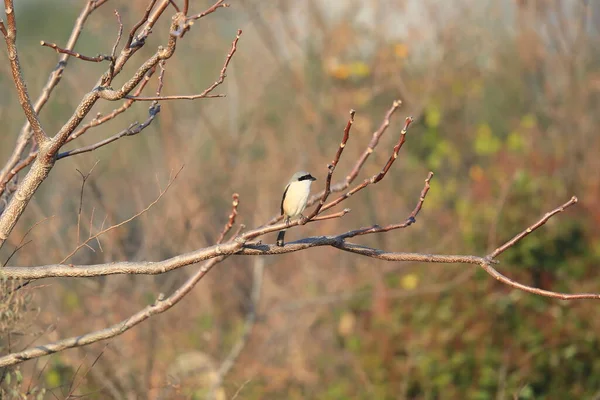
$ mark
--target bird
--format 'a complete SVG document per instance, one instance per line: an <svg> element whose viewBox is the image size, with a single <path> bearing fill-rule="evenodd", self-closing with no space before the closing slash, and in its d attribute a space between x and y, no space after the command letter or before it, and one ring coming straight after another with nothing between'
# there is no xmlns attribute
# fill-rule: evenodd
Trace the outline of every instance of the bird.
<svg viewBox="0 0 600 400"><path fill-rule="evenodd" d="M305 171L300 171L293 174L283 193L280 210L286 224L289 225L291 219L301 215L307 204L308 199L312 182L317 180L311 174ZM282 229L277 236L277 245L281 247L284 243L285 229Z"/></svg>

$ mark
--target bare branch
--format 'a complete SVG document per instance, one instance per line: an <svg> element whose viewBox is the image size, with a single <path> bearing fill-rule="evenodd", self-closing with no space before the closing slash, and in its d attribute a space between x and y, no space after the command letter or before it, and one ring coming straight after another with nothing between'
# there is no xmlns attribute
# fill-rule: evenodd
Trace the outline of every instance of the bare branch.
<svg viewBox="0 0 600 400"><path fill-rule="evenodd" d="M23 77L18 54L16 43L17 28L13 0L4 0L6 16L7 16L7 26L2 33L4 34L13 78L17 91L19 102L33 130L34 137L39 146L43 146L49 139L43 129L39 120L38 115L31 102L27 88Z"/></svg>
<svg viewBox="0 0 600 400"><path fill-rule="evenodd" d="M67 142L69 142L77 138L87 132L91 128L98 126L107 122L113 119L117 116L121 114L131 107L134 102L133 100L126 100L120 108L114 109L111 113L104 116L99 114L87 124L78 130L71 134ZM150 80L156 69L152 68L146 75L144 79L136 89L134 95L139 95L143 90L146 86Z"/></svg>
<svg viewBox="0 0 600 400"><path fill-rule="evenodd" d="M354 122L355 110L350 110L350 117L347 123L343 133L343 137L332 162L332 163L328 165L328 172L325 184L325 188L317 206L306 218L307 221L312 219L318 215L326 201L331 192L331 181L333 173L338 163L342 153L346 145L348 140L351 127Z"/></svg>
<svg viewBox="0 0 600 400"><path fill-rule="evenodd" d="M386 114L379 128L373 133L372 138L366 149L356 163L352 170L346 178L346 183L347 185L351 184L358 175L364 164L379 142L379 140L390 124L390 120L395 111L399 108L402 103L400 100L395 100L390 108Z"/></svg>
<svg viewBox="0 0 600 400"><path fill-rule="evenodd" d="M340 235L344 239L366 234L387 232L392 230L405 228L415 223L417 215L421 209L427 194L430 188L430 182L433 176L433 172L429 172L428 176L425 181L425 185L421 192L419 200L415 208L407 218L405 222L398 224L392 224L382 227L378 225L351 231Z"/></svg>
<svg viewBox="0 0 600 400"><path fill-rule="evenodd" d="M351 173L347 176L345 180L334 185L330 186L330 192L333 193L340 192L348 188L360 171L369 156L374 150L378 143L380 138L390 124L390 119L392 115L401 104L401 100L395 100L385 116L378 130L374 132L371 140L363 154L354 165ZM312 196L307 203L307 207L314 205L322 199L325 192L325 190ZM268 224L274 224L281 220L284 216L278 215L269 220Z"/></svg>
<svg viewBox="0 0 600 400"><path fill-rule="evenodd" d="M413 121L411 117L407 117L398 142L395 146L391 155L387 162L381 171L370 178L364 180L362 184L359 185L321 208L324 211L330 209L371 184L375 184L382 180L385 176L398 156L398 153L405 141L408 128Z"/></svg>
<svg viewBox="0 0 600 400"><path fill-rule="evenodd" d="M140 20L133 26L129 34L128 39L124 47L124 51L130 48L135 37L137 30L147 21L152 10L157 1L158 0L150 0L144 14ZM133 46L136 47L138 46Z"/></svg>
<svg viewBox="0 0 600 400"><path fill-rule="evenodd" d="M27 121L21 129L16 145L9 159L0 172L0 194L4 191L6 184L11 178L6 177L14 167L19 163L23 153L31 137L31 133L29 121ZM46 83L34 105L34 110L39 113L50 97L53 90L59 83L70 56L67 54L62 54L58 63L51 73ZM74 47L83 29L84 24L91 13L106 2L106 0L89 0L75 22L72 32L67 42L66 49L72 50Z"/></svg>
<svg viewBox="0 0 600 400"><path fill-rule="evenodd" d="M172 100L194 100L204 98L219 98L226 97L226 95L222 94L209 95L203 94L196 95L184 95L162 96L150 96L146 97L132 96L128 95L123 98L135 101L149 101Z"/></svg>
<svg viewBox="0 0 600 400"><path fill-rule="evenodd" d="M239 204L239 194L235 192L232 196L232 209L228 222L224 227L216 243L218 244L222 243L224 239L227 234L231 229L235 223L236 218L238 213L237 208Z"/></svg>
<svg viewBox="0 0 600 400"><path fill-rule="evenodd" d="M113 56L109 55L104 55L100 54L94 57L85 56L77 52L72 51L67 49L60 48L60 47L53 43L49 43L44 41L40 41L41 46L49 47L55 50L61 54L67 54L76 58L86 61L92 62L113 61Z"/></svg>
<svg viewBox="0 0 600 400"><path fill-rule="evenodd" d="M509 248L513 246L525 237L543 225L553 216L559 213L565 211L569 207L577 203L578 201L577 197L573 196L569 201L551 211L547 213L538 221L511 239L488 255L488 259L492 260L505 251Z"/></svg>
<svg viewBox="0 0 600 400"><path fill-rule="evenodd" d="M201 18L214 12L219 8L226 8L230 6L229 4L225 3L224 4L224 0L219 0L209 8L206 10L198 14L188 17L189 20L196 20Z"/></svg>
<svg viewBox="0 0 600 400"><path fill-rule="evenodd" d="M10 354L0 358L0 367L4 367L17 364L27 360L40 357L58 352L69 348L78 347L108 339L119 335L134 327L154 315L162 313L171 308L190 292L194 287L206 274L213 266L222 261L226 257L222 256L209 260L191 277L169 297L164 298L161 294L154 304L148 306L124 320L107 328L81 335L38 346L19 352Z"/></svg>
<svg viewBox="0 0 600 400"><path fill-rule="evenodd" d="M226 76L226 71L231 60L237 49L237 45L243 30L238 30L230 51L227 55L223 66L221 70L219 79L201 93L196 95L186 95L164 96L141 97L137 96L125 96L125 98L136 101L147 101L170 100L193 100L203 98L225 97L225 95L220 94L214 95L210 94L215 88L223 83ZM106 99L111 100L111 97Z"/></svg>
<svg viewBox="0 0 600 400"><path fill-rule="evenodd" d="M126 136L133 136L138 134L152 123L156 116L160 111L160 106L158 103L154 103L149 109L149 116L144 122L140 124L136 122L132 124L126 129L108 138L94 144L80 148L59 153L56 158L58 160L71 156L93 151Z"/></svg>

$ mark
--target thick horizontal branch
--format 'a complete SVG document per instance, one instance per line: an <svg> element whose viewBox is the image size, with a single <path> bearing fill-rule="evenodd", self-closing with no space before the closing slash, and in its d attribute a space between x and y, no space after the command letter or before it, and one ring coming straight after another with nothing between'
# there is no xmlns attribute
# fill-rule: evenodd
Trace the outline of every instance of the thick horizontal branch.
<svg viewBox="0 0 600 400"><path fill-rule="evenodd" d="M38 279L50 277L88 277L121 274L133 274L156 275L223 255L233 255L238 253L248 241L263 235L299 225L299 221L294 221L288 225L284 223L260 227L249 231L225 243L215 245L156 262L119 262L91 265L56 264L37 267L17 267L9 266L0 269L0 275L9 279ZM338 218L350 211L346 209L337 213L316 218L309 222L315 222L333 218Z"/></svg>
<svg viewBox="0 0 600 400"><path fill-rule="evenodd" d="M69 348L78 347L115 337L132 328L154 315L162 313L171 308L181 300L186 294L190 292L212 267L224 259L226 257L217 257L206 262L201 268L170 296L166 298L161 294L154 304L148 306L131 316L114 325L107 328L89 333L60 340L56 342L30 348L23 351L10 354L0 358L0 367L4 367L20 363L24 361L55 353Z"/></svg>

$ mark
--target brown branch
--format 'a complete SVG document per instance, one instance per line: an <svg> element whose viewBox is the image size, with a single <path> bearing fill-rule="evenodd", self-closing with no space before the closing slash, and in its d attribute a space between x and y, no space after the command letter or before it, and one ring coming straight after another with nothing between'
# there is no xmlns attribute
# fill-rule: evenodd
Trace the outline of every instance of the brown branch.
<svg viewBox="0 0 600 400"><path fill-rule="evenodd" d="M399 151L403 145L406 139L406 134L409 127L413 120L411 117L407 117L398 142L394 147L392 154L385 165L379 173L374 175L370 178L366 179L362 183L326 205L322 207L323 211L330 209L371 184L376 184L384 178L394 162L397 159Z"/></svg>
<svg viewBox="0 0 600 400"><path fill-rule="evenodd" d="M216 243L218 244L222 243L226 235L231 229L235 223L236 218L238 213L237 208L239 204L239 194L235 192L232 196L232 210L227 223L224 227Z"/></svg>
<svg viewBox="0 0 600 400"><path fill-rule="evenodd" d="M80 229L82 210L83 204L83 200L85 185L99 161L96 162L92 167L87 174L83 174L78 168L77 171L82 177L82 182L80 192L80 198L78 210L77 227L77 237L76 242L78 246L80 243Z"/></svg>
<svg viewBox="0 0 600 400"><path fill-rule="evenodd" d="M364 164L379 142L379 140L390 124L390 120L395 111L399 108L402 103L400 100L395 100L390 108L386 114L379 128L373 133L372 138L367 147L361 156L356 163L351 171L346 178L347 185L351 184L358 175Z"/></svg>
<svg viewBox="0 0 600 400"><path fill-rule="evenodd" d="M51 354L70 348L78 347L108 339L120 335L156 314L162 313L170 309L191 291L195 286L208 272L212 267L226 258L224 255L210 260L200 267L200 269L172 294L165 299L161 293L155 303L144 308L138 312L118 323L107 328L42 345L0 357L0 367L4 367L17 364L27 360L40 357Z"/></svg>
<svg viewBox="0 0 600 400"><path fill-rule="evenodd" d="M197 95L184 95L162 96L150 96L146 97L132 96L128 95L123 98L128 99L134 101L149 101L172 100L194 100L204 98L216 98L227 97L223 94L210 95L204 94L199 94Z"/></svg>
<svg viewBox="0 0 600 400"><path fill-rule="evenodd" d="M67 141L67 143L77 138L87 132L91 128L98 126L107 122L113 119L117 116L121 114L131 107L134 102L133 100L126 100L120 108L114 109L111 113L104 116L99 114L87 124L78 130L71 134L71 135ZM137 88L134 94L136 96L140 94L146 86L150 80L156 69L154 68L149 70L143 80Z"/></svg>
<svg viewBox="0 0 600 400"><path fill-rule="evenodd" d="M16 43L17 30L15 13L13 0L4 0L7 23L7 27L3 33L6 43L12 74L20 104L33 130L34 137L39 146L43 146L49 139L42 127L37 113L32 104L22 73Z"/></svg>
<svg viewBox="0 0 600 400"><path fill-rule="evenodd" d="M63 152L58 154L56 158L58 160L71 156L93 151L126 136L133 136L138 134L152 123L156 116L160 111L160 105L157 102L150 107L148 118L142 123L135 122L126 129L108 138L94 144Z"/></svg>
<svg viewBox="0 0 600 400"><path fill-rule="evenodd" d="M149 4L144 15L140 21L132 28L128 41L121 54L123 61L119 68L119 64L117 61L117 68L119 71L128 58L144 45L146 39L150 34L155 24L167 8L169 5L169 0L161 0L161 2L152 13L156 0L150 0ZM137 30L145 23L145 25L141 32L136 35Z"/></svg>
<svg viewBox="0 0 600 400"><path fill-rule="evenodd" d="M0 34L1 32L3 36L6 37L8 34L6 27L3 20L0 17Z"/></svg>
<svg viewBox="0 0 600 400"><path fill-rule="evenodd" d="M237 49L237 44L243 31L238 29L236 37L232 43L231 50L227 55L223 66L220 72L219 79L201 93L196 95L186 95L142 97L136 96L125 96L126 99L137 101L148 101L171 100L193 100L203 98L210 98L225 97L225 95L219 94L214 95L210 94L214 89L223 83L226 76L226 72L230 62Z"/></svg>
<svg viewBox="0 0 600 400"><path fill-rule="evenodd" d="M61 54L67 54L73 57L86 61L93 62L112 61L114 60L113 56L109 55L104 55L100 54L94 57L85 56L77 52L72 51L68 49L64 49L60 47L53 43L49 43L44 41L40 41L41 46L49 47L55 50Z"/></svg>
<svg viewBox="0 0 600 400"><path fill-rule="evenodd" d="M425 184L422 190L417 204L411 213L403 223L396 224L392 224L382 227L378 225L373 225L373 226L356 230L350 231L339 236L344 239L351 238L356 236L374 233L380 233L408 227L416 222L416 217L420 211L424 202L426 196L430 188L430 182L433 176L433 172L429 172L428 176L425 181Z"/></svg>
<svg viewBox="0 0 600 400"><path fill-rule="evenodd" d="M31 133L29 121L27 121L21 129L16 145L9 159L0 172L0 193L4 192L7 182L11 179L6 177L20 160L31 137ZM34 105L35 112L39 113L43 107L48 101L53 90L59 83L70 56L67 54L62 54L58 63L50 75ZM86 4L77 19L67 43L66 49L73 49L83 29L85 22L91 13L107 1L105 0L89 0ZM28 164L34 160L30 160Z"/></svg>
<svg viewBox="0 0 600 400"><path fill-rule="evenodd" d="M2 269L1 273L9 279L39 279L47 277L86 277L119 274L137 274L154 275L159 274L223 255L244 254L249 250L243 247L246 242L269 233L275 232L290 226L283 223L275 225L263 226L235 236L227 242L186 253L158 262L119 262L107 264L86 265L58 264L34 267L17 267L9 266ZM310 222L340 217L350 211L346 209L330 216L323 216L319 219L316 218ZM320 246L334 244L334 239L327 242L318 241ZM135 216L112 227L112 229L130 221ZM290 225L298 224L298 221L292 221ZM110 228L106 228L101 231L105 231ZM311 241L311 237L305 240ZM328 237L318 237L322 239Z"/></svg>
<svg viewBox="0 0 600 400"><path fill-rule="evenodd" d="M338 163L349 138L350 129L354 121L354 118L356 111L352 109L350 112L350 117L347 123L343 132L343 137L337 150L333 160L328 166L328 172L325 183L325 187L322 195L317 206L309 215L305 218L304 223L312 219L318 215L326 201L331 192L331 182L333 173Z"/></svg>
<svg viewBox="0 0 600 400"><path fill-rule="evenodd" d="M158 82L156 91L156 95L159 96L161 95L162 89L164 85L165 66L165 61L162 61L159 63L160 71L158 78Z"/></svg>
<svg viewBox="0 0 600 400"><path fill-rule="evenodd" d="M501 254L509 248L513 246L517 243L522 239L546 223L550 218L559 213L565 211L569 207L577 203L578 201L577 197L573 196L569 201L547 213L539 220L528 228L521 232L501 246L488 255L489 260L494 260L497 256Z"/></svg>
<svg viewBox="0 0 600 400"><path fill-rule="evenodd" d="M390 108L387 112L378 130L374 132L371 140L361 157L357 161L354 166L351 173L347 176L345 180L336 184L331 186L330 189L331 193L340 192L348 188L354 180L362 168L368 157L372 153L379 142L379 140L389 125L391 116L401 104L401 100L395 100ZM310 207L320 201L324 193L324 190L312 196L307 203L307 207ZM274 224L283 219L282 215L278 215L269 220L267 224Z"/></svg>
<svg viewBox="0 0 600 400"><path fill-rule="evenodd" d="M219 0L209 8L206 10L198 14L188 17L189 20L197 20L216 11L219 8L226 8L230 6L229 4L225 3L224 4L224 0Z"/></svg>
<svg viewBox="0 0 600 400"><path fill-rule="evenodd" d="M140 20L133 26L130 32L126 43L124 47L124 51L130 48L132 43L134 40L137 30L147 21L152 10L157 0L150 0L144 14Z"/></svg>

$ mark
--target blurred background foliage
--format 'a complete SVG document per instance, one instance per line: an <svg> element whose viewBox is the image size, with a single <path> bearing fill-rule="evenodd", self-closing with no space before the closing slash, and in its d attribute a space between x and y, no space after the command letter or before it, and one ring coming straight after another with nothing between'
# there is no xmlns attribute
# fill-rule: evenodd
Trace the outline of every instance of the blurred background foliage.
<svg viewBox="0 0 600 400"><path fill-rule="evenodd" d="M147 213L75 254L71 263L94 263L118 260L157 260L213 243L229 213L231 192L240 192L240 222L252 227L277 214L282 189L295 169L309 169L322 183L351 108L357 109L356 123L336 176L343 179L395 98L404 102L360 176L366 177L379 170L387 158L407 115L416 117L400 157L384 181L346 202L353 211L343 219L308 225L288 232L288 239L404 220L416 202L428 170L437 173L418 223L407 230L358 238L357 242L390 250L484 255L575 194L580 204L553 220L500 258L499 270L517 281L554 291L599 293L600 229L600 3L575 0L379 0L332 2L317 0L240 1L198 22L178 45L176 56L168 62L164 94L197 94L216 79L237 27L245 30L221 91L228 97L190 102L163 102L159 118L140 135L58 163L0 254L3 263L33 223L49 218L30 233L31 243L11 257L11 266L57 263L76 246L80 177L98 161L84 192L81 236L127 218L149 204L176 169L186 166L164 198ZM232 258L217 267L191 294L173 309L108 342L64 352L9 372L1 385L6 394L28 389L40 398L69 393L73 388L91 398L203 398L213 373L240 335L250 297L252 269L259 261L266 266L257 323L243 353L217 393L222 398L267 399L457 399L600 399L600 324L595 300L564 302L514 291L469 266L385 263L323 248L280 257ZM190 267L159 276L116 276L94 279L46 280L5 301L0 322L2 353L109 326L177 287L196 267ZM39 40L64 44L82 2L18 1L19 47L30 94L37 95L58 58L51 49L38 47ZM57 131L106 66L71 59L52 102L40 114L47 132ZM108 52L116 34L115 7L122 15L126 31L141 15L147 1L110 1L93 15L76 50L89 56ZM5 49L0 54L0 120L4 121L0 159L6 160L23 120L12 82ZM148 104L139 103L123 116L87 134L72 146L91 144L145 118ZM134 62L115 83L115 87L165 39L169 18L164 18ZM101 101L93 112L107 113L120 105ZM210 1L191 1L195 13L205 9Z"/></svg>

